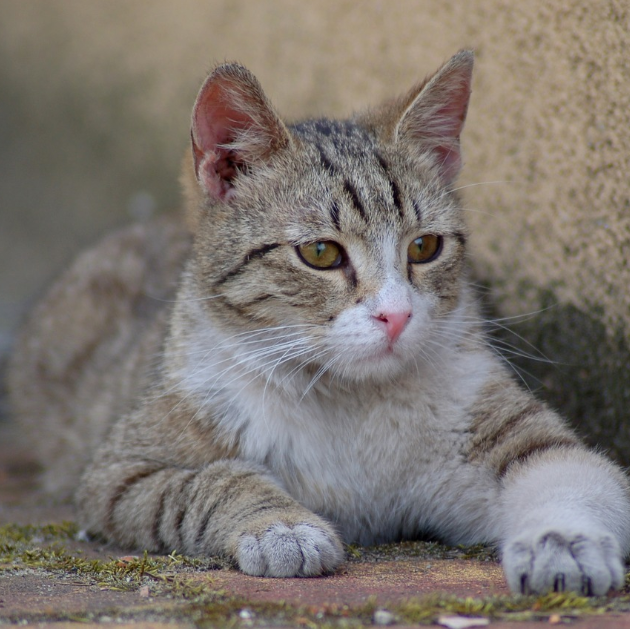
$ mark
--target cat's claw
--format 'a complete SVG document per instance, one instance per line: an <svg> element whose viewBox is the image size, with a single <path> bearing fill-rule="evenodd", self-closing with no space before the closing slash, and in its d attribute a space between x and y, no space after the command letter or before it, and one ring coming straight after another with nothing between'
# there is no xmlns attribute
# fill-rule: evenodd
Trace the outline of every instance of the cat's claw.
<svg viewBox="0 0 630 629"><path fill-rule="evenodd" d="M523 535L505 545L503 552L503 564L508 584L513 592L524 594L541 594L552 591L559 592L570 591L589 596L605 595L610 589L619 589L624 583L624 572L619 545L612 535L605 533L588 534L554 530L544 530L531 534Z"/></svg>
<svg viewBox="0 0 630 629"><path fill-rule="evenodd" d="M336 536L311 524L298 524L289 526L281 522L268 527L261 535L243 534L239 539L236 555L236 559L241 570L247 574L256 576L277 577L315 576L332 571L340 564L344 557L343 547Z"/></svg>

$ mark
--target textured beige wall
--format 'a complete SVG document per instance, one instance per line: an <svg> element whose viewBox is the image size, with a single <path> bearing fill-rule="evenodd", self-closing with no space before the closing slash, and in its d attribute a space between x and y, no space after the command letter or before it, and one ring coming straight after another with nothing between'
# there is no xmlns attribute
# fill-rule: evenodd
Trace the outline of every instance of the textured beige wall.
<svg viewBox="0 0 630 629"><path fill-rule="evenodd" d="M630 150L630 62L626 61L630 24L628 2L609 0L532 0L520 3L497 0L320 0L306 3L295 0L89 0L0 0L0 340L5 346L22 307L77 248L107 228L152 209L159 211L177 204L177 168L187 140L189 111L199 84L214 62L237 58L256 73L280 111L291 117L313 114L343 114L402 91L461 47L473 47L478 54L473 99L464 139L466 166L461 181L469 207L478 269L501 313L508 315L546 309L514 328L560 364L540 369L531 359L523 365L544 383L546 396L574 416L583 429L630 463L630 438L624 411L630 402L628 341L630 337Z"/></svg>

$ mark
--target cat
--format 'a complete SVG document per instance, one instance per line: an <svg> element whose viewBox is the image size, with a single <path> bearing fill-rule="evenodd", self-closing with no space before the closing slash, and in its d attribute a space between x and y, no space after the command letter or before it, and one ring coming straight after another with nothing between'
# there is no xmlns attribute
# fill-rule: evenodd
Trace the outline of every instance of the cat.
<svg viewBox="0 0 630 629"><path fill-rule="evenodd" d="M468 233L454 183L462 162L460 142L471 91L473 53L462 50L406 95L346 120L313 119L288 126L280 119L255 77L240 64L219 65L204 82L192 112L192 150L183 174L188 217L135 226L113 235L78 259L29 319L16 346L9 380L15 412L48 469L44 485L60 497L75 491L80 526L124 546L166 552L225 555L247 574L278 577L311 576L333 572L344 559L343 543L372 544L430 536L451 544L498 544L509 588L516 592L574 591L598 596L624 584L623 558L630 548L630 494L625 474L604 457L585 448L561 417L519 387L488 342L466 265Z"/></svg>

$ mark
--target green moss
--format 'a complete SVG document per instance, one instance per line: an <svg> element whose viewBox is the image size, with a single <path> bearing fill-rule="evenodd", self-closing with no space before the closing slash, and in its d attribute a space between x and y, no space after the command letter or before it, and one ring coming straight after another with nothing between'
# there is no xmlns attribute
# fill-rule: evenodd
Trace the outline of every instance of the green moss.
<svg viewBox="0 0 630 629"><path fill-rule="evenodd" d="M328 627L360 627L372 625L378 601L373 596L363 605L350 607L336 604L313 606L294 605L284 602L254 602L215 588L211 570L226 569L229 564L222 560L189 558L178 554L156 557L144 553L141 557L109 558L105 560L84 558L80 550L70 550L78 530L72 522L48 526L23 526L11 525L0 527L0 574L10 575L12 571L29 570L46 574L71 576L73 583L120 591L134 591L147 584L151 586L151 603L80 613L55 612L23 614L6 620L37 622L52 621L97 622L106 617L129 621L139 620L186 621L200 627L271 626ZM586 598L571 594L553 594L542 597L498 596L477 598L435 594L430 596L410 598L388 607L398 622L430 624L443 613L482 616L499 619L522 620L542 620L554 613L570 618L610 611L630 611L630 595L626 594L613 598ZM433 560L468 559L472 561L495 561L494 551L482 546L453 548L430 542L407 542L370 548L349 547L348 561L375 562L394 559L417 558Z"/></svg>
<svg viewBox="0 0 630 629"><path fill-rule="evenodd" d="M419 599L411 599L398 606L395 610L398 618L407 623L431 623L441 614L457 614L467 616L480 616L506 620L546 620L552 613L568 617L578 617L587 615L600 614L610 611L627 611L630 607L630 596L612 599L604 598L597 599L582 597L571 593L563 594L555 593L540 597L502 596L476 598L470 597L462 598L453 596L435 595Z"/></svg>
<svg viewBox="0 0 630 629"><path fill-rule="evenodd" d="M498 551L492 547L481 544L467 547L463 546L452 547L437 542L421 541L404 541L404 542L367 547L361 547L353 545L346 547L348 562L374 562L386 560L395 560L407 558L413 558L427 560L469 559L481 561L498 561Z"/></svg>
<svg viewBox="0 0 630 629"><path fill-rule="evenodd" d="M34 541L38 543L57 541L70 540L76 538L78 531L76 524L72 522L63 522L59 524L52 524L39 526L31 525L24 525L8 524L0 527L0 548L3 544L30 543Z"/></svg>
<svg viewBox="0 0 630 629"><path fill-rule="evenodd" d="M62 543L76 539L78 529L74 523L65 522L58 525L34 526L20 526L12 524L0 527L0 574L25 569L38 569L51 573L71 574L87 578L89 582L103 588L122 591L137 590L147 579L171 585L173 590L186 597L185 580L176 578L178 572L205 571L227 567L227 562L217 558L190 558L173 553L167 556L149 556L146 550L142 557L130 556L122 558L111 558L107 561L96 559L87 559L81 556L81 551L69 552ZM191 591L189 596L194 596L195 592Z"/></svg>

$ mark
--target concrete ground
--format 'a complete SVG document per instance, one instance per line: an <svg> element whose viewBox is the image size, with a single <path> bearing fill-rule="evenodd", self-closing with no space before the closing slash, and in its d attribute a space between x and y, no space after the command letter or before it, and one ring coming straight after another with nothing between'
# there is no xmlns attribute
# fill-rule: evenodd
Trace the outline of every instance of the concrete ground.
<svg viewBox="0 0 630 629"><path fill-rule="evenodd" d="M36 467L26 448L18 445L6 422L0 422L0 623L63 629L70 626L113 625L120 627L359 627L377 625L415 626L440 623L447 627L539 627L547 625L570 625L583 629L630 627L630 589L602 600L560 595L537 598L510 597L496 555L486 548L454 549L431 543L406 543L371 549L348 548L348 560L334 575L312 579L270 579L245 576L220 558L197 560L178 556L156 557L79 539L71 507L49 505L36 494Z"/></svg>

